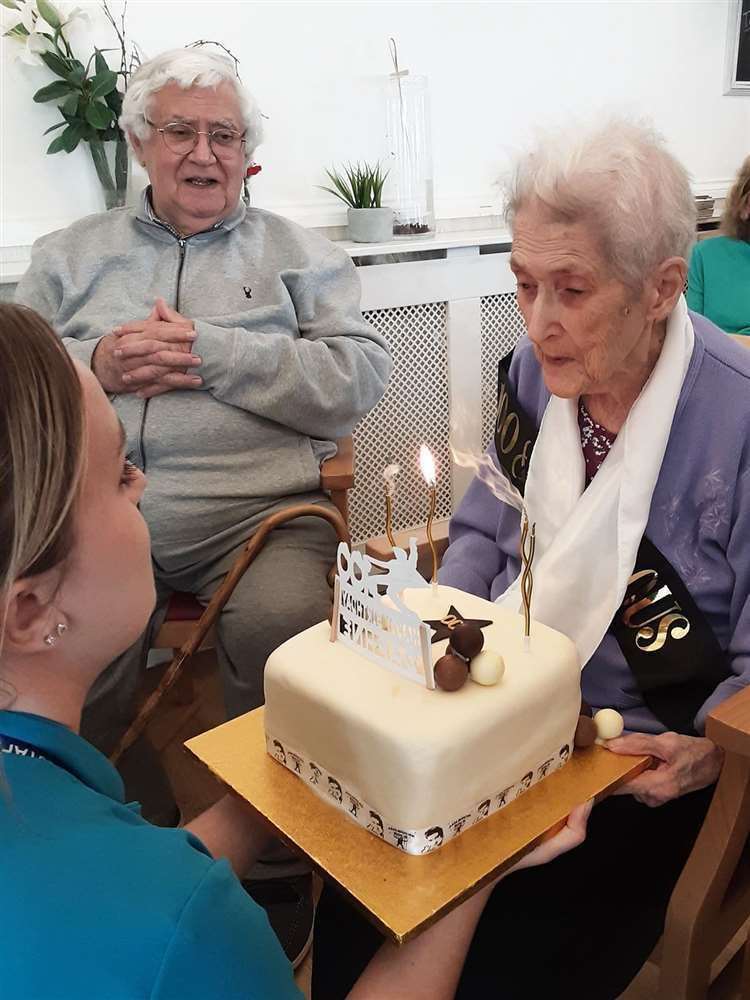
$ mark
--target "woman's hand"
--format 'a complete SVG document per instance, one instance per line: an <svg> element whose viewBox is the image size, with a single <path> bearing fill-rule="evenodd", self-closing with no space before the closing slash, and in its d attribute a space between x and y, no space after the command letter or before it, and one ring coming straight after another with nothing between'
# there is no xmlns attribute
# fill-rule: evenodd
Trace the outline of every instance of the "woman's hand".
<svg viewBox="0 0 750 1000"><path fill-rule="evenodd" d="M417 937L398 948L391 943L384 944L367 967L348 996L348 1000L437 1000L449 1000L454 997L465 958L481 913L496 884L492 882ZM593 804L591 800L571 813L564 828L556 835L538 846L509 871L543 864L579 845L585 838L587 821Z"/></svg>
<svg viewBox="0 0 750 1000"><path fill-rule="evenodd" d="M620 787L614 794L630 794L645 805L655 807L693 791L707 787L717 780L723 761L723 751L707 738L687 736L669 732L661 735L631 734L607 741L606 747L616 753L626 755L650 755L654 761L654 766Z"/></svg>
<svg viewBox="0 0 750 1000"><path fill-rule="evenodd" d="M565 827L548 840L542 842L528 854L513 866L506 874L526 868L542 865L569 851L583 843L586 837L587 824L594 802L593 798L586 803L575 808L568 817Z"/></svg>

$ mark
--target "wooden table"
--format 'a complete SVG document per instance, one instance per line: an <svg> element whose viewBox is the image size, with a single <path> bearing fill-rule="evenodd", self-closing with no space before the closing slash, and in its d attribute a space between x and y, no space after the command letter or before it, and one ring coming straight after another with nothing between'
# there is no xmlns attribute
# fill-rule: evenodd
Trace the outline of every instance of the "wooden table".
<svg viewBox="0 0 750 1000"><path fill-rule="evenodd" d="M647 767L649 758L618 756L600 747L575 751L567 765L533 787L514 802L427 856L409 856L376 838L324 802L299 779L266 753L262 707L186 742L187 749L219 779L251 805L285 841L308 858L325 879L335 882L381 931L400 944L429 926L562 827L572 808L594 797L600 798Z"/></svg>

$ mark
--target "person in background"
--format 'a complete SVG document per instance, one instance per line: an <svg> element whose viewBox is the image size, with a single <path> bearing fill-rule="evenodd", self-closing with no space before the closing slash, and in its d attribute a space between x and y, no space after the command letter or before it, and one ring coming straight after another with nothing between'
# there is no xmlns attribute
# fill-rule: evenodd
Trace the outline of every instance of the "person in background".
<svg viewBox="0 0 750 1000"><path fill-rule="evenodd" d="M243 891L235 873L245 872L268 838L255 813L229 794L182 829L164 829L145 822L136 803L126 802L122 780L110 762L78 733L88 690L112 660L138 636L152 611L155 598L148 529L139 509L146 483L142 471L126 458L126 433L96 378L86 366L73 362L52 330L33 310L0 304L0 825L3 932L0 936L0 978L2 996L43 1000L145 1000L301 1000L290 967L262 909ZM384 945L351 992L352 1000L450 1000L473 930L492 887L487 887L402 949ZM588 809L582 806L559 835L527 856L520 867L541 863L583 842Z"/></svg>
<svg viewBox="0 0 750 1000"><path fill-rule="evenodd" d="M688 275L687 303L690 309L705 316L727 333L750 335L750 155L743 163L735 182L727 197L721 223L721 236L701 240L693 249Z"/></svg>
<svg viewBox="0 0 750 1000"><path fill-rule="evenodd" d="M98 681L84 712L82 731L102 751L110 754L135 716L150 644L173 591L188 591L205 606L259 523L276 510L297 502L330 503L320 488L320 465L382 396L392 367L387 343L361 315L359 279L349 256L324 238L274 214L246 206L241 195L246 168L262 136L258 104L239 82L231 61L203 48L169 50L143 63L131 77L120 120L134 157L146 168L150 183L135 206L90 216L36 242L28 271L17 288L16 301L33 307L52 325L73 357L90 367L124 423L128 456L152 484L141 508L150 530L158 604L149 626ZM320 518L299 518L274 531L222 610L216 629L216 650L229 718L262 705L264 663L278 644L326 617L330 596L325 574L335 562L336 536L331 526ZM313 913L310 869L276 848L253 873L255 897L264 899L292 960L301 961L311 938ZM124 759L130 795L143 801L149 816L173 823L177 808L159 762L143 738Z"/></svg>

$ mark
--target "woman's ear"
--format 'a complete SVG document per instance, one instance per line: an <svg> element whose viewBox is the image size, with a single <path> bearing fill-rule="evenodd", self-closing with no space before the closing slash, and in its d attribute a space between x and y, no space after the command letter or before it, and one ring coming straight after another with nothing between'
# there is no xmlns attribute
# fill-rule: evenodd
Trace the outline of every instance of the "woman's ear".
<svg viewBox="0 0 750 1000"><path fill-rule="evenodd" d="M54 646L67 628L65 619L55 607L53 602L59 582L59 572L53 570L36 576L16 581L11 587L8 599L3 645L7 651L22 654L34 654L47 651Z"/></svg>
<svg viewBox="0 0 750 1000"><path fill-rule="evenodd" d="M672 257L662 262L656 269L652 279L651 306L650 310L651 318L657 322L664 320L668 317L675 307L680 296L683 292L687 271L687 266L683 257Z"/></svg>

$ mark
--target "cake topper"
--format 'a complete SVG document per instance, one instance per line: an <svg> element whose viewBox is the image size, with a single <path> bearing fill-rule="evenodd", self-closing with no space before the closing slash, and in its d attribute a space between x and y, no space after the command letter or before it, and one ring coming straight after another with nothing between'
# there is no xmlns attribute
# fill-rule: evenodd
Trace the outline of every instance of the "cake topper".
<svg viewBox="0 0 750 1000"><path fill-rule="evenodd" d="M435 685L430 643L430 629L403 601L401 595L406 588L424 588L428 586L417 570L417 541L412 537L408 554L404 549L395 547L393 560L380 561L340 543L337 552L337 573L334 586L334 605L331 628L331 641L340 641L368 659L389 670L433 690Z"/></svg>

